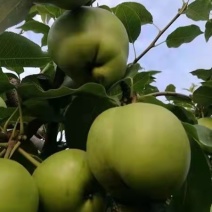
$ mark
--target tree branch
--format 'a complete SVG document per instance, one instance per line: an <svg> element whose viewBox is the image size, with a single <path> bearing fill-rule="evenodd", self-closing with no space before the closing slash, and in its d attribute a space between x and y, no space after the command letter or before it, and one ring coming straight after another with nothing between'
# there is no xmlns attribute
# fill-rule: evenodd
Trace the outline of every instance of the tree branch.
<svg viewBox="0 0 212 212"><path fill-rule="evenodd" d="M192 101L192 98L191 97L180 93L170 92L154 92L156 93L152 93L138 97L138 101L141 100L146 97L153 96L155 97L160 96L173 96L188 100L188 101Z"/></svg>
<svg viewBox="0 0 212 212"><path fill-rule="evenodd" d="M145 54L155 46L155 44L158 40L170 26L174 23L187 8L188 4L188 1L187 3L183 3L183 6L182 7L175 16L167 25L165 28L160 31L156 37L144 51L136 58L135 59L133 62L133 64L137 63Z"/></svg>

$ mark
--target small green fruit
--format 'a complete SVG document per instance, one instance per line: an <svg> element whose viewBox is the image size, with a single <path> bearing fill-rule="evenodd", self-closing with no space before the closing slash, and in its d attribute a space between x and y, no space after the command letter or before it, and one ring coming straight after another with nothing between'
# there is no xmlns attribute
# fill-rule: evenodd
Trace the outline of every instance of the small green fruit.
<svg viewBox="0 0 212 212"><path fill-rule="evenodd" d="M39 189L41 207L43 211L48 212L68 212L66 211L75 212L103 212L105 208L104 195L102 195L102 191L99 185L93 176L87 164L86 154L85 151L74 149L61 151L52 155L42 162L40 166L38 166L33 175Z"/></svg>
<svg viewBox="0 0 212 212"><path fill-rule="evenodd" d="M129 202L147 200L155 200L157 201L164 200L181 187L187 176L190 165L190 144L186 133L179 119L172 113L163 107L152 104L142 103L135 103L124 106L108 109L99 115L94 121L88 133L87 148L88 162L92 172L101 185L117 199L121 202Z"/></svg>
<svg viewBox="0 0 212 212"><path fill-rule="evenodd" d="M0 202L1 200L0 207L0 211L5 212L36 212L38 211L39 199L38 190L34 181L32 177L24 167L18 163L12 160L6 159L2 159L1 157L0 162Z"/></svg>

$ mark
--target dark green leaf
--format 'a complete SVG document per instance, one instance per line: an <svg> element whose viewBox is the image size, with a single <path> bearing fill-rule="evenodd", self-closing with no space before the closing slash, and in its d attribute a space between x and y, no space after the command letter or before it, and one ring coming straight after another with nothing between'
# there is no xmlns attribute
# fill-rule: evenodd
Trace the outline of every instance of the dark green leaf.
<svg viewBox="0 0 212 212"><path fill-rule="evenodd" d="M209 0L196 0L190 4L189 5L186 11L186 16L191 19L195 21L208 20L211 8L211 1Z"/></svg>
<svg viewBox="0 0 212 212"><path fill-rule="evenodd" d="M138 71L142 69L139 63L135 63L137 64L128 64L128 67L127 68L125 77L134 77L138 72Z"/></svg>
<svg viewBox="0 0 212 212"><path fill-rule="evenodd" d="M64 119L65 133L66 141L70 149L71 148L77 148L85 150L86 148L87 135L91 125L96 117L102 112L112 107L116 106L106 99L100 98L96 96L90 95L81 95L74 98L74 99L69 106L66 111L64 115Z"/></svg>
<svg viewBox="0 0 212 212"><path fill-rule="evenodd" d="M18 89L19 93L23 99L37 98L42 99L50 99L62 97L79 93L88 94L89 94L101 97L102 98L107 98L111 100L112 102L116 102L117 100L108 96L105 89L102 85L95 83L87 83L77 89L71 89L67 87L61 87L58 89L52 89L45 91L38 85L33 83L24 83L20 85Z"/></svg>
<svg viewBox="0 0 212 212"><path fill-rule="evenodd" d="M195 39L198 36L203 33L200 29L199 26L195 25L188 25L190 26L185 26L177 28L176 30L169 35L168 36L166 40L167 45L170 49L170 47L174 47L175 48L180 46L185 43L189 43Z"/></svg>
<svg viewBox="0 0 212 212"><path fill-rule="evenodd" d="M206 39L207 43L212 35L212 19L211 19L207 21L205 27L205 41Z"/></svg>
<svg viewBox="0 0 212 212"><path fill-rule="evenodd" d="M54 121L57 122L61 121L62 117L63 116L61 116L55 112L54 108L50 104L47 100L30 99L25 101L24 101L22 105L22 108L24 115L28 115L29 116L38 118L43 121L50 122Z"/></svg>
<svg viewBox="0 0 212 212"><path fill-rule="evenodd" d="M206 157L201 149L197 143L193 139L192 138L190 142L191 146L191 163L189 172L186 181L180 191L175 193L171 202L166 212L209 212L212 200L211 176L208 164ZM188 133L192 137L193 132L192 125L186 124L184 126Z"/></svg>
<svg viewBox="0 0 212 212"><path fill-rule="evenodd" d="M124 25L126 29L131 43L134 43L140 34L141 30L141 26L147 24L151 24L153 21L152 15L150 13L142 4L135 2L125 2L123 3L122 3L113 8L112 9L112 10L117 17L121 20Z"/></svg>
<svg viewBox="0 0 212 212"><path fill-rule="evenodd" d="M14 86L10 83L8 78L7 75L8 74L3 73L3 72L0 68L0 94L5 92L6 91L7 91L14 88Z"/></svg>
<svg viewBox="0 0 212 212"><path fill-rule="evenodd" d="M0 125L6 121L11 115L12 114L15 112L16 108L0 108ZM17 112L11 121L17 121L18 115L18 114Z"/></svg>
<svg viewBox="0 0 212 212"><path fill-rule="evenodd" d="M141 96L140 98L139 96L138 102L141 102L154 104L165 107L167 106L161 101L156 98L157 97L151 96Z"/></svg>
<svg viewBox="0 0 212 212"><path fill-rule="evenodd" d="M170 92L175 92L176 87L172 84L171 84L167 86L165 90L165 91ZM165 96L167 100L170 100L168 101L175 99L172 97L167 95Z"/></svg>
<svg viewBox="0 0 212 212"><path fill-rule="evenodd" d="M33 20L31 20L24 23L24 24L19 27L17 27L25 31L34 31L32 32L37 33L48 34L50 27L47 25L40 22Z"/></svg>
<svg viewBox="0 0 212 212"><path fill-rule="evenodd" d="M166 88L165 91L171 92L175 92L176 88L173 84L169 84Z"/></svg>
<svg viewBox="0 0 212 212"><path fill-rule="evenodd" d="M62 15L65 10L61 9L61 8L50 5L36 5L36 8L38 12L41 16L42 20L45 22L49 19L48 17L54 18L55 19L59 17L61 15Z"/></svg>
<svg viewBox="0 0 212 212"><path fill-rule="evenodd" d="M196 124L197 122L197 121L193 113L187 110L183 107L175 105L169 104L168 103L165 107L171 111L173 113L183 122L189 123L192 124Z"/></svg>
<svg viewBox="0 0 212 212"><path fill-rule="evenodd" d="M0 67L14 67L12 68L19 67L39 67L44 65L50 61L50 58L47 53L43 52L39 46L28 39L22 36L15 33L9 32L4 32L4 33L0 35Z"/></svg>
<svg viewBox="0 0 212 212"><path fill-rule="evenodd" d="M212 130L206 127L199 125L194 125L194 126L196 129L198 137L198 142L201 148L208 153L212 154Z"/></svg>
<svg viewBox="0 0 212 212"><path fill-rule="evenodd" d="M131 77L127 77L123 79L119 81L118 81L108 90L108 94L109 96L118 98L120 100L122 98L123 92L121 86L120 87L121 82L125 82L131 89L133 85L133 79Z"/></svg>
<svg viewBox="0 0 212 212"><path fill-rule="evenodd" d="M196 70L191 72L191 74L199 78L200 79L204 80L205 81L212 80L212 69L198 69Z"/></svg>
<svg viewBox="0 0 212 212"><path fill-rule="evenodd" d="M138 93L142 93L146 85L148 85L153 82L154 82L154 77L152 77L152 75L148 72L141 72L136 75L135 76L133 79L133 90Z"/></svg>
<svg viewBox="0 0 212 212"><path fill-rule="evenodd" d="M25 19L28 13L30 8L33 4L33 1L31 0L0 0L0 34L6 30L6 29L15 25L19 23Z"/></svg>
<svg viewBox="0 0 212 212"><path fill-rule="evenodd" d="M208 106L212 104L212 87L206 86L200 86L199 88L194 91L193 96L193 101L201 105L203 105Z"/></svg>
<svg viewBox="0 0 212 212"><path fill-rule="evenodd" d="M204 82L202 82L202 85L205 86L212 87L212 80Z"/></svg>

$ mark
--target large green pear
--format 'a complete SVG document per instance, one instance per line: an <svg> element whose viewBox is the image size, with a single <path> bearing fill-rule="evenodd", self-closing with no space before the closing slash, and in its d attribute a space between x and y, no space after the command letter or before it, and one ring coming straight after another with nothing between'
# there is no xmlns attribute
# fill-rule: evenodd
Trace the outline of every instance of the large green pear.
<svg viewBox="0 0 212 212"><path fill-rule="evenodd" d="M15 161L1 158L0 161L0 211L5 212L37 212L39 203L39 199L38 190L34 181L32 177L24 167Z"/></svg>
<svg viewBox="0 0 212 212"><path fill-rule="evenodd" d="M58 152L52 155L42 162L38 167L33 174L35 180L39 190L40 199L41 207L42 211L47 212L90 212L103 212L105 208L105 204L104 193L99 185L93 176L88 166L86 156L86 152L81 150L75 149L70 149Z"/></svg>
<svg viewBox="0 0 212 212"><path fill-rule="evenodd" d="M105 189L114 197L119 201L125 203L130 203L137 201L153 200L158 201L164 200L180 188L187 176L190 165L190 144L186 133L179 119L173 113L161 106L145 103L133 103L128 105L109 109L100 114L94 121L89 131L87 141L87 150L89 167L96 178Z"/></svg>
<svg viewBox="0 0 212 212"><path fill-rule="evenodd" d="M119 80L125 75L129 49L129 42L128 35L124 26L120 20L113 14L105 9L84 6L75 11L68 11L66 12L56 20L50 29L48 36L48 51L54 62L70 77L78 87L88 82L97 82L107 87Z"/></svg>
<svg viewBox="0 0 212 212"><path fill-rule="evenodd" d="M92 0L34 0L35 3L43 4L47 4L56 6L66 10L73 10L77 8L86 4Z"/></svg>

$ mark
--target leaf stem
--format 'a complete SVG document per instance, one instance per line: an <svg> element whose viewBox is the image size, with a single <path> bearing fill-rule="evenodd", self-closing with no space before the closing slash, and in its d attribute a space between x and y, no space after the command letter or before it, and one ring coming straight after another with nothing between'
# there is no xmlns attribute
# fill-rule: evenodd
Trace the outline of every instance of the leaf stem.
<svg viewBox="0 0 212 212"><path fill-rule="evenodd" d="M159 32L157 36L155 38L145 50L136 58L135 59L133 62L133 64L135 64L150 50L154 47L155 47L155 44L158 40L170 26L174 23L187 8L188 4L188 2L186 3L184 2L182 7L171 21L160 31Z"/></svg>

